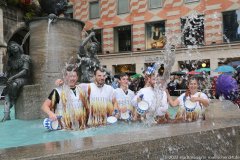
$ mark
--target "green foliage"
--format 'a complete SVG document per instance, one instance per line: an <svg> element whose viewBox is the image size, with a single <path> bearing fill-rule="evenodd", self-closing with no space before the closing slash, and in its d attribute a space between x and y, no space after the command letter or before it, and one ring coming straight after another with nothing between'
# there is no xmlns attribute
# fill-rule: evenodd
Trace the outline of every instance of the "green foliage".
<svg viewBox="0 0 240 160"><path fill-rule="evenodd" d="M7 2L7 6L12 6L18 8L22 10L24 14L24 18L25 20L29 20L33 18L42 14L40 8L39 4L36 4L39 2L37 1L32 0L32 3L30 4L26 4L22 2L24 1L18 0L0 0L0 1L4 1Z"/></svg>

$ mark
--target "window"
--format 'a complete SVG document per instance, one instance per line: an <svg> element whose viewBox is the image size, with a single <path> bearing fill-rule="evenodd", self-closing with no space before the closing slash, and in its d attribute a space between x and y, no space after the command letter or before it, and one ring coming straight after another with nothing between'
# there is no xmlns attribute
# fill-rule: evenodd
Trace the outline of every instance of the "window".
<svg viewBox="0 0 240 160"><path fill-rule="evenodd" d="M95 32L95 36L100 45L99 44L99 48L98 53L101 54L102 52L102 30L100 29L96 30L94 30Z"/></svg>
<svg viewBox="0 0 240 160"><path fill-rule="evenodd" d="M240 39L240 10L237 10L233 11L223 12L223 24L224 42L233 41L239 41Z"/></svg>
<svg viewBox="0 0 240 160"><path fill-rule="evenodd" d="M132 37L131 26L123 26L121 27L116 27L114 30L114 35L115 47L115 51L118 52L118 51L121 52L131 51L132 49Z"/></svg>
<svg viewBox="0 0 240 160"><path fill-rule="evenodd" d="M89 9L90 19L95 19L100 17L99 6L99 2L97 1L93 1L95 2L90 2L89 5Z"/></svg>
<svg viewBox="0 0 240 160"><path fill-rule="evenodd" d="M198 60L190 60L182 61L178 61L178 65L180 69L180 70L184 71L182 70L187 71L192 71L197 69L204 68L205 68L205 70L203 69L201 70L208 72L208 70L206 68L209 68L210 71L210 59L200 59Z"/></svg>
<svg viewBox="0 0 240 160"><path fill-rule="evenodd" d="M122 14L130 12L129 11L129 0L118 0L118 14Z"/></svg>
<svg viewBox="0 0 240 160"><path fill-rule="evenodd" d="M96 39L99 43L98 54L102 54L102 29L96 29L95 31L94 29ZM87 31L89 35L89 33L92 31Z"/></svg>
<svg viewBox="0 0 240 160"><path fill-rule="evenodd" d="M146 37L147 35L146 40L147 40L146 43L147 49L159 49L164 47L166 41L165 34L165 21L158 21L160 22L155 22L146 24Z"/></svg>
<svg viewBox="0 0 240 160"><path fill-rule="evenodd" d="M184 45L203 45L204 43L204 16L202 15L193 15L186 18L182 18L181 21L181 26L183 37L182 37Z"/></svg>
<svg viewBox="0 0 240 160"><path fill-rule="evenodd" d="M68 4L67 9L65 12L65 17L68 18L73 18L73 5L69 5Z"/></svg>
<svg viewBox="0 0 240 160"><path fill-rule="evenodd" d="M130 74L135 74L136 70L136 65L134 64L123 64L121 65L114 65L113 67L115 70L115 74L127 73Z"/></svg>
<svg viewBox="0 0 240 160"><path fill-rule="evenodd" d="M162 7L162 0L149 0L149 8L151 9L158 8Z"/></svg>

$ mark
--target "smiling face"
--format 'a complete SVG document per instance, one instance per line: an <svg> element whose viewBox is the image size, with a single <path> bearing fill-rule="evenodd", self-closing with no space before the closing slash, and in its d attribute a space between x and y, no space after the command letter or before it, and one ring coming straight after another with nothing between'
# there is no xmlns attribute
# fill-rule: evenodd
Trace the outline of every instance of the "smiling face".
<svg viewBox="0 0 240 160"><path fill-rule="evenodd" d="M75 87L78 79L78 76L76 71L67 71L66 78L67 83L71 89L72 88Z"/></svg>
<svg viewBox="0 0 240 160"><path fill-rule="evenodd" d="M96 84L101 86L104 85L106 77L106 73L99 70L97 70L95 74L95 80Z"/></svg>
<svg viewBox="0 0 240 160"><path fill-rule="evenodd" d="M189 90L190 90L191 94L195 94L198 90L198 81L195 79L190 79L188 86Z"/></svg>
<svg viewBox="0 0 240 160"><path fill-rule="evenodd" d="M150 86L154 88L154 86L156 83L156 78L154 74L152 75L150 75L146 76L145 80L147 80L145 82L146 86Z"/></svg>
<svg viewBox="0 0 240 160"><path fill-rule="evenodd" d="M120 87L128 88L129 81L129 77L126 75L119 78L121 79L119 81Z"/></svg>

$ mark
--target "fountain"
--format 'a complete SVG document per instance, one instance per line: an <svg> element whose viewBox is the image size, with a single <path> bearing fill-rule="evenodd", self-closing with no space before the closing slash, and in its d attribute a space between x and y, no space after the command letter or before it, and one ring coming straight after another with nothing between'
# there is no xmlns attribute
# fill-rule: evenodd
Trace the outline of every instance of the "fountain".
<svg viewBox="0 0 240 160"><path fill-rule="evenodd" d="M212 100L211 106L207 110L206 121L198 121L189 123L173 124L155 125L147 126L143 124L136 123L128 124L119 122L115 125L110 125L98 128L91 128L81 131L66 131L46 132L41 125L41 120L37 120L31 123L20 121L17 122L22 124L19 129L14 128L18 126L13 122L5 122L6 126L0 125L0 130L6 130L7 125L11 126L7 133L13 133L11 135L0 132L1 143L0 148L0 158L3 159L89 159L93 160L96 159L240 159L240 154L239 150L240 146L240 112L237 107L228 101ZM40 85L39 102L43 102L52 87L56 79L60 77L62 68L69 57L76 55L81 39L81 32L84 24L79 21L60 18L53 19L50 23L47 18L39 18L29 22L30 34L30 55L33 60L33 82ZM156 63L156 69L162 63L166 64L167 72L163 76L165 81L169 78L169 73L174 62L174 50L171 44L167 44L165 52L165 59ZM156 92L161 96L161 92L166 86L166 81L162 83L161 78L157 80ZM19 136L24 140L18 144L14 143ZM28 132L34 135L33 141L28 140L32 138L28 135L24 137ZM15 139L11 142L11 138Z"/></svg>

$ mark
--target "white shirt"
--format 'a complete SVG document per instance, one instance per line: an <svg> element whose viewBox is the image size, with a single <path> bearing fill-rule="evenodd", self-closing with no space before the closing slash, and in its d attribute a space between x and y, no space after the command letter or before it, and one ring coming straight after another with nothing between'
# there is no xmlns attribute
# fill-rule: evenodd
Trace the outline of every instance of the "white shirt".
<svg viewBox="0 0 240 160"><path fill-rule="evenodd" d="M184 101L185 93L181 94L177 99L178 99L180 103L178 104L183 108L185 108L185 106L188 108L192 109L195 108L195 111L204 111L204 107L201 105L200 104L197 100L197 102L190 102L190 97L188 96L186 97L186 101L184 105ZM209 100L206 94L202 92L197 92L193 95L190 96L193 97L199 97L204 99Z"/></svg>
<svg viewBox="0 0 240 160"><path fill-rule="evenodd" d="M132 110L132 106L131 102L135 95L134 92L129 89L127 90L127 94L124 92L122 88L119 88L115 89L115 95L118 105L120 108L126 106L128 110L129 109Z"/></svg>
<svg viewBox="0 0 240 160"><path fill-rule="evenodd" d="M162 91L162 97L160 101L160 102L159 102L157 98L159 96L156 96L153 88L151 87L148 87L140 89L136 96L134 98L132 102L135 107L137 107L137 98L142 94L143 94L143 98L142 100L146 101L149 105L149 109L153 111L155 111L155 115L161 116L165 114L167 112L168 106L167 99L167 95L165 91ZM158 103L162 103L160 104Z"/></svg>
<svg viewBox="0 0 240 160"><path fill-rule="evenodd" d="M90 99L90 103L92 103L94 101L100 101L105 103L107 102L111 102L111 104L114 97L114 89L110 86L105 84L101 87L99 87L94 83L90 83L91 89Z"/></svg>

